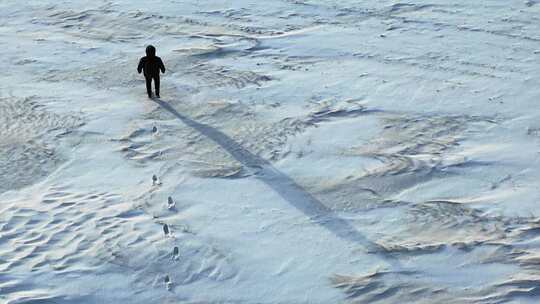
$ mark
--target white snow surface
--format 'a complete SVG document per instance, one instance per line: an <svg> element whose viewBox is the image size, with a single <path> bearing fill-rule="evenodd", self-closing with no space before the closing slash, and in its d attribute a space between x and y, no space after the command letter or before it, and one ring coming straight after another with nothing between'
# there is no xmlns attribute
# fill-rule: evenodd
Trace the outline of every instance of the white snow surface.
<svg viewBox="0 0 540 304"><path fill-rule="evenodd" d="M538 1L389 1L273 0L203 1L193 0L29 1L0 0L0 219L0 303L538 303L540 299L540 211L539 206L540 106L540 5ZM154 44L168 71L162 76L161 99L147 99L143 79L135 70L147 44Z"/></svg>

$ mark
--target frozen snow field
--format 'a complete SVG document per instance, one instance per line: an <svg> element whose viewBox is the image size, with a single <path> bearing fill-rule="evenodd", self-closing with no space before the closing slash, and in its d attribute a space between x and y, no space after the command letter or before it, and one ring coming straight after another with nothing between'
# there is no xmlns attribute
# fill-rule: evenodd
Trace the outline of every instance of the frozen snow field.
<svg viewBox="0 0 540 304"><path fill-rule="evenodd" d="M0 303L292 303L540 303L540 0L439 1L221 0L1 1L0 9ZM168 71L161 78L161 99L148 99L137 64L147 44L154 44Z"/></svg>

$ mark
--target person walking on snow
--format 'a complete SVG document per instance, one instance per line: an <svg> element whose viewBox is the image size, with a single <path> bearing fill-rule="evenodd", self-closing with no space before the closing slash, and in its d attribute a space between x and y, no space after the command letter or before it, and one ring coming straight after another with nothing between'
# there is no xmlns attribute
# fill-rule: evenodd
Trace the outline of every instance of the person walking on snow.
<svg viewBox="0 0 540 304"><path fill-rule="evenodd" d="M147 93L149 98L152 98L151 82L154 80L155 92L157 98L160 98L160 71L165 74L165 68L161 58L156 56L156 50L154 46L150 45L146 47L146 56L141 58L138 65L137 70L139 74L143 71L144 77L145 75Z"/></svg>

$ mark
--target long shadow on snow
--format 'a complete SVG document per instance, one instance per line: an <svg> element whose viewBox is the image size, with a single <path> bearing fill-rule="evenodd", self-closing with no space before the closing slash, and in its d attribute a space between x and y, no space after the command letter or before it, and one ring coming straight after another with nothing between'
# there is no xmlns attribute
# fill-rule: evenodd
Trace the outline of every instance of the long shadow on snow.
<svg viewBox="0 0 540 304"><path fill-rule="evenodd" d="M158 99L153 99L153 101L178 118L184 123L212 140L218 144L243 165L252 169L257 170L255 176L266 184L271 188L290 204L308 216L313 222L322 226L340 238L363 245L370 252L385 253L384 249L369 240L357 230L347 221L339 217L330 209L299 185L291 178L282 172L278 170L268 161L253 154L222 132L208 125L197 122L179 113L170 104ZM398 266L395 261L388 261L395 266Z"/></svg>

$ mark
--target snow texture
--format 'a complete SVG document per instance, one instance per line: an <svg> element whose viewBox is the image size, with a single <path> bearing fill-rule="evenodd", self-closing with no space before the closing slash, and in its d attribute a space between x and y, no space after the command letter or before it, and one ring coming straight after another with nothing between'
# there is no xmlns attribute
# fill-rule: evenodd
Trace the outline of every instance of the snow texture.
<svg viewBox="0 0 540 304"><path fill-rule="evenodd" d="M324 0L227 1L165 0L27 1L4 0L0 2L0 56L3 70L0 83L0 303L527 303L540 301L540 213L539 209L540 95L540 6L537 1L336 1ZM143 78L135 70L147 44L154 44L168 71L162 77L161 99L147 99Z"/></svg>

